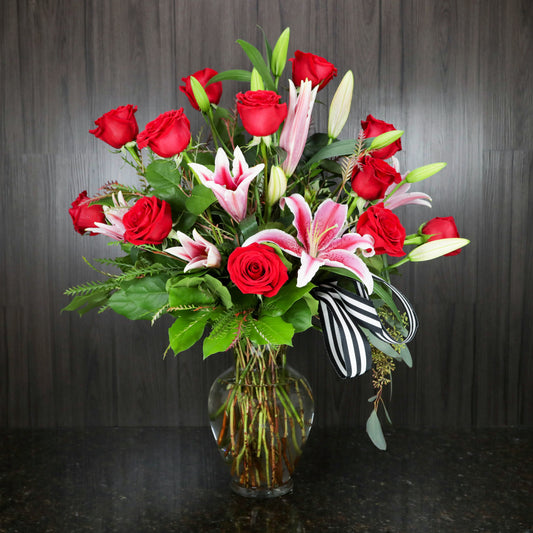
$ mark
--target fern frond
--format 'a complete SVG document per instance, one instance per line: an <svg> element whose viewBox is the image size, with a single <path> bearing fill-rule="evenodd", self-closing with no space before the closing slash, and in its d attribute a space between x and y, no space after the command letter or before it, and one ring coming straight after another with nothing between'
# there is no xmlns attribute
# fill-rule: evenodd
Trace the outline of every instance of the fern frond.
<svg viewBox="0 0 533 533"><path fill-rule="evenodd" d="M153 316L151 322L152 327L156 321L164 314L169 310L169 306L170 305L166 304L160 308Z"/></svg>
<svg viewBox="0 0 533 533"><path fill-rule="evenodd" d="M114 289L118 288L120 286L113 280L108 280L104 281L90 281L83 284L72 287L65 290L64 294L69 296L86 295L96 292L107 292Z"/></svg>

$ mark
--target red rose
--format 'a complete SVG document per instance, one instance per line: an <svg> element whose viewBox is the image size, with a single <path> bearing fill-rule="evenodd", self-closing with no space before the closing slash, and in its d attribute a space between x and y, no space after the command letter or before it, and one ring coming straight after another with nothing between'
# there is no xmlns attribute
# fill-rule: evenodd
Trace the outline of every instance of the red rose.
<svg viewBox="0 0 533 533"><path fill-rule="evenodd" d="M279 127L287 115L287 105L279 103L281 96L273 91L258 90L237 94L237 109L244 127L249 134L256 136L267 136L275 132Z"/></svg>
<svg viewBox="0 0 533 533"><path fill-rule="evenodd" d="M421 233L427 235L432 235L428 240L428 242L445 238L459 238L460 236L453 217L449 216L450 217L436 217L427 222L422 228ZM462 251L459 249L444 255L447 256L452 256L457 255Z"/></svg>
<svg viewBox="0 0 533 533"><path fill-rule="evenodd" d="M169 158L178 154L187 148L191 137L189 121L183 112L183 107L178 110L174 110L168 111L162 114L157 118L146 125L145 130L140 133L138 137L137 142L139 149L149 146L158 156L165 158Z"/></svg>
<svg viewBox="0 0 533 533"><path fill-rule="evenodd" d="M399 257L405 255L403 248L406 234L405 229L400 222L399 218L390 210L385 208L381 202L379 204L369 207L360 217L357 223L357 233L362 235L369 234L373 236L375 241L374 248L377 255L382 254L386 254Z"/></svg>
<svg viewBox="0 0 533 533"><path fill-rule="evenodd" d="M122 220L125 227L124 240L135 245L146 244L160 244L169 233L172 228L172 223L171 208L168 203L153 196L151 197L142 197L125 213Z"/></svg>
<svg viewBox="0 0 533 533"><path fill-rule="evenodd" d="M136 139L139 130L138 125L134 114L137 110L137 106L127 105L125 106L120 106L116 109L107 112L95 121L97 128L89 131L98 138L115 148L119 149L127 143Z"/></svg>
<svg viewBox="0 0 533 533"><path fill-rule="evenodd" d="M86 229L94 226L96 222L105 223L105 218L102 206L97 204L93 205L89 205L91 200L87 195L87 191L83 191L72 203L69 211L75 230L82 235L86 233ZM90 232L89 235L97 235L97 233Z"/></svg>
<svg viewBox="0 0 533 533"><path fill-rule="evenodd" d="M352 174L351 184L354 191L363 198L369 200L374 200L384 198L386 189L393 183L399 183L402 179L400 174L390 165L382 160L374 158L369 156L365 156L360 165L356 165Z"/></svg>
<svg viewBox="0 0 533 533"><path fill-rule="evenodd" d="M288 279L287 268L272 247L264 244L253 243L248 246L236 248L229 256L227 267L231 279L243 294L259 294L269 297L275 296L281 287Z"/></svg>
<svg viewBox="0 0 533 533"><path fill-rule="evenodd" d="M292 79L295 85L299 86L301 82L309 79L312 83L312 87L319 86L318 91L322 90L337 73L337 70L335 66L322 57L310 53L306 53L296 50L294 58L289 59L292 63Z"/></svg>
<svg viewBox="0 0 533 533"><path fill-rule="evenodd" d="M196 72L192 75L204 88L208 98L209 102L215 105L219 103L222 93L222 82L217 82L207 85L207 82L213 77L219 73L211 68L206 68ZM180 90L188 97L190 103L195 110L200 110L193 93L190 80L191 76L188 76L181 79L185 84L185 86L179 86Z"/></svg>
<svg viewBox="0 0 533 533"><path fill-rule="evenodd" d="M368 115L365 121L361 121L361 124L365 138L374 138L386 132L397 129L393 125L375 118L371 115ZM398 151L402 149L401 143L401 139L398 140L387 146L377 150L372 151L372 156L381 159L386 159L392 156Z"/></svg>

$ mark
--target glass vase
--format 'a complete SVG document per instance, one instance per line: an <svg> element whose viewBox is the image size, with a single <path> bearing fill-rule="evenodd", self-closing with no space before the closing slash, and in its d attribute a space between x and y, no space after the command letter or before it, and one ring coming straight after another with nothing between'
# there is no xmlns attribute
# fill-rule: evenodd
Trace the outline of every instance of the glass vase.
<svg viewBox="0 0 533 533"><path fill-rule="evenodd" d="M244 340L234 347L235 365L216 378L209 392L208 409L211 427L220 453L230 467L232 478L230 486L234 492L243 496L255 498L277 497L290 492L293 486L292 475L312 426L314 414L314 404L310 385L304 377L285 363L286 346L258 346Z"/></svg>

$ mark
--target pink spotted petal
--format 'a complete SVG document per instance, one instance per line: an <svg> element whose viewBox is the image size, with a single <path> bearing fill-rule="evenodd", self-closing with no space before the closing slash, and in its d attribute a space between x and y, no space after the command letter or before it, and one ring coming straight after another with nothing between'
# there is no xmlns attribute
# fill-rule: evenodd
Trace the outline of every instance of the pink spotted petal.
<svg viewBox="0 0 533 533"><path fill-rule="evenodd" d="M301 257L303 250L294 237L281 230L275 229L269 229L267 230L263 230L248 238L243 244L243 246L247 246L253 243L268 242L274 243L287 253L296 257Z"/></svg>
<svg viewBox="0 0 533 533"><path fill-rule="evenodd" d="M322 260L318 258L314 258L305 252L303 252L301 258L301 265L298 271L297 280L297 287L302 287L306 285L310 282L317 272L320 267L325 264Z"/></svg>
<svg viewBox="0 0 533 533"><path fill-rule="evenodd" d="M315 214L313 223L312 232L313 246L315 246L320 250L327 248L330 243L342 233L346 221L347 211L347 205L337 203L329 198L320 204Z"/></svg>
<svg viewBox="0 0 533 533"><path fill-rule="evenodd" d="M364 257L370 257L374 255L374 239L369 233L362 236L357 233L350 233L344 235L339 239L334 240L322 253L326 253L331 250L345 250L352 253L358 249L363 250Z"/></svg>
<svg viewBox="0 0 533 533"><path fill-rule="evenodd" d="M310 232L312 221L312 214L309 206L303 197L299 194L294 194L288 197L281 198L280 205L283 209L285 205L290 209L294 216L294 220L293 224L297 231L298 240L302 243L304 249L309 252L311 245L309 234Z"/></svg>
<svg viewBox="0 0 533 533"><path fill-rule="evenodd" d="M322 255L321 258L324 264L328 266L344 268L354 273L364 284L369 294L371 294L373 290L373 278L367 266L359 257L352 253L342 250L333 250Z"/></svg>

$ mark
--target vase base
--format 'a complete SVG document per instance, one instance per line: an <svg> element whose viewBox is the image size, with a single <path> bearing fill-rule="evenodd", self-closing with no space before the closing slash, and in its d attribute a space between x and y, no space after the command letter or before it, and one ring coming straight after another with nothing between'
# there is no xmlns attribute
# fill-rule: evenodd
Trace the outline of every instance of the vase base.
<svg viewBox="0 0 533 533"><path fill-rule="evenodd" d="M252 488L241 485L234 480L231 480L230 487L233 492L244 497L262 499L274 498L282 496L292 492L293 488L293 482L290 478L285 484L270 488L266 487Z"/></svg>

